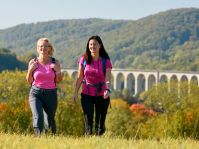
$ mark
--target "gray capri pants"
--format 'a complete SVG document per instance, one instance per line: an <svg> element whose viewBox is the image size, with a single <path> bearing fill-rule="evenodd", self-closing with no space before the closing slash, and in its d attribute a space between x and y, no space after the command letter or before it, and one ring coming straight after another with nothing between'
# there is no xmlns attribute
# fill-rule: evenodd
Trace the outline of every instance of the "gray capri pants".
<svg viewBox="0 0 199 149"><path fill-rule="evenodd" d="M44 127L44 120L46 120L45 123L46 126L50 128L51 128L52 133L55 134L56 132L55 114L56 112L58 102L57 101L57 89L44 89L34 86L32 86L29 95L29 99L30 107L32 112L33 118L33 127L35 131L35 133L41 133ZM45 111L45 116L44 114ZM46 116L45 118L43 117ZM45 129L47 129L46 127Z"/></svg>

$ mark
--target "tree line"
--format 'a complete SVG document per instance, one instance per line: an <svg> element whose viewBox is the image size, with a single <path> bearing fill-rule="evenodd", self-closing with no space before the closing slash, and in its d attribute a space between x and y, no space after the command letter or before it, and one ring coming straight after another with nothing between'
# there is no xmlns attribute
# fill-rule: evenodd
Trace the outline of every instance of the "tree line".
<svg viewBox="0 0 199 149"><path fill-rule="evenodd" d="M110 55L114 68L150 69L169 70L194 71L198 71L199 67L198 63L199 57L198 52L199 54L199 9L193 8L176 9L170 10L136 20L119 20L99 19L95 18L87 19L57 20L52 21L27 24L22 24L6 29L0 31L0 47L8 49L13 52L22 57L28 53L32 53L36 54L36 41L41 37L45 36L51 39L55 46L56 50L55 56L61 61L63 67L76 67L78 58L85 50L87 40L89 36L97 34L102 37L106 48Z"/></svg>

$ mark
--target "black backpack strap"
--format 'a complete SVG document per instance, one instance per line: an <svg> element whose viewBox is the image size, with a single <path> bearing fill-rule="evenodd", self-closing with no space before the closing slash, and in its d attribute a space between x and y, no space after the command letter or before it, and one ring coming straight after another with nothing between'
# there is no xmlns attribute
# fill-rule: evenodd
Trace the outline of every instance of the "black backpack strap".
<svg viewBox="0 0 199 149"><path fill-rule="evenodd" d="M35 63L36 62L38 61L38 58L36 57L33 58Z"/></svg>
<svg viewBox="0 0 199 149"><path fill-rule="evenodd" d="M102 64L104 75L105 77L106 75L106 59L104 58L102 58Z"/></svg>
<svg viewBox="0 0 199 149"><path fill-rule="evenodd" d="M53 57L51 57L51 60L53 64L56 64L56 59ZM56 84L56 78L55 76L54 83L55 81L55 86ZM53 68L52 70L54 71L55 75L56 75L56 72Z"/></svg>
<svg viewBox="0 0 199 149"><path fill-rule="evenodd" d="M52 63L55 64L56 63L56 59L53 57L51 57Z"/></svg>
<svg viewBox="0 0 199 149"><path fill-rule="evenodd" d="M54 65L56 62L56 61L54 57L51 57L51 61ZM55 70L53 68L52 70L55 72Z"/></svg>

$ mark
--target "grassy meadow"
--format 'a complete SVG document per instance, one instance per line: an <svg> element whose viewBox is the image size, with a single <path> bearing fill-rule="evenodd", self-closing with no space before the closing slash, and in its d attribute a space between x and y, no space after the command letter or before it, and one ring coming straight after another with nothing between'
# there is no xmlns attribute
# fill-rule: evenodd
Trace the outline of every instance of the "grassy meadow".
<svg viewBox="0 0 199 149"><path fill-rule="evenodd" d="M143 104L131 104L119 96L111 99L111 107L108 111L106 123L106 133L101 137L91 136L93 137L83 137L83 127L82 110L80 104L80 100L75 104L71 101L73 89L73 81L69 76L65 75L62 82L59 84L58 93L59 104L56 114L57 134L56 136L44 135L38 138L33 135L32 120L32 116L28 100L29 87L25 80L25 72L17 71L5 71L0 74L1 83L0 84L0 138L0 149L66 149L91 149L144 149L195 149L199 148L199 94L199 87L195 84L190 84L190 93L187 92L187 82L181 83L180 94L180 98L178 95L178 90L176 90L176 83L172 84L170 88L173 92L168 92L168 87L166 84L162 84L148 91L141 94L139 98L143 100Z"/></svg>
<svg viewBox="0 0 199 149"><path fill-rule="evenodd" d="M183 140L185 139L148 139L144 140L140 139L139 140L133 139L127 139L120 137L110 137L109 135L105 134L104 136L100 137L95 136L89 137L84 137L62 136L46 136L44 135L40 137L39 138L32 135L26 135L12 134L1 133L0 136L0 148L3 149L195 149L199 148L199 141L189 139Z"/></svg>

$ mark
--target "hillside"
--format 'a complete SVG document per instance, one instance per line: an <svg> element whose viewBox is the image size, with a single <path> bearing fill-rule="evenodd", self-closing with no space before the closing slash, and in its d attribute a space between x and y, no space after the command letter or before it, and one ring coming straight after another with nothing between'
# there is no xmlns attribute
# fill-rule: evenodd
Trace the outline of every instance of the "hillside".
<svg viewBox="0 0 199 149"><path fill-rule="evenodd" d="M13 70L18 69L23 70L27 69L27 65L23 62L19 60L18 59L14 53L10 53L12 52L6 49L0 49L0 73L3 70Z"/></svg>
<svg viewBox="0 0 199 149"><path fill-rule="evenodd" d="M47 36L56 47L56 57L60 59L63 67L76 67L78 58L85 50L86 43L89 36L98 34L102 37L105 47L109 53L115 68L151 69L170 70L175 70L198 71L199 69L199 9L193 8L170 10L146 17L135 21L131 20L107 20L94 18L90 19L64 20L57 20L46 22L40 22L33 24L23 24L6 29L0 31L0 47L8 49L20 55L25 54L31 51L36 52L36 41L41 37Z"/></svg>

